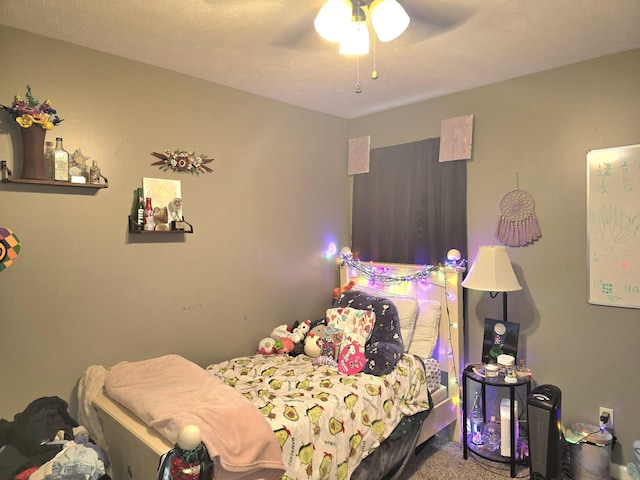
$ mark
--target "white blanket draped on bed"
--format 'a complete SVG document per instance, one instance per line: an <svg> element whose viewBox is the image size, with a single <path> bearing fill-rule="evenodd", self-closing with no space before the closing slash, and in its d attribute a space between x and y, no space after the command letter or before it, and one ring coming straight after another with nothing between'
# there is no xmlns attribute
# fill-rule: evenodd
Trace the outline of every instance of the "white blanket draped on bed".
<svg viewBox="0 0 640 480"><path fill-rule="evenodd" d="M173 443L177 441L179 430L190 423L199 426L202 432L203 441L216 466L216 479L234 479L243 477L250 473L260 471L261 478L279 478L284 471L280 446L270 426L259 411L243 396L220 380L215 378L197 365L177 355L168 355L162 357L136 362L121 362L110 368L105 377L104 387L109 396L135 413L147 424Z"/></svg>
<svg viewBox="0 0 640 480"><path fill-rule="evenodd" d="M287 469L282 480L311 479L343 480L350 478L359 463L388 437L404 416L409 416L428 409L430 400L426 385L426 377L420 361L414 355L404 354L395 369L385 376L376 376L360 373L353 375L341 375L337 368L329 365L312 365L312 358L304 355L293 357L281 355L241 357L206 367L212 376L224 380L250 401L256 410L262 412L276 434L282 448L282 457Z"/></svg>

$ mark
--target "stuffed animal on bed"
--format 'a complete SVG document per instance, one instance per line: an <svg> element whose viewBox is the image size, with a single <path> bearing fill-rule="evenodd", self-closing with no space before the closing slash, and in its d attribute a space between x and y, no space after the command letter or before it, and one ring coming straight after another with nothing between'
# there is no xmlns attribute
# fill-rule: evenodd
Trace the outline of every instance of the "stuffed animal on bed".
<svg viewBox="0 0 640 480"><path fill-rule="evenodd" d="M347 284L340 287L334 289L333 292L333 299L335 299L342 293L350 290L356 285L355 281L351 280Z"/></svg>
<svg viewBox="0 0 640 480"><path fill-rule="evenodd" d="M323 319L312 322L312 327L305 337L304 346L304 353L308 356L316 358L320 356L325 335L326 323L326 319Z"/></svg>
<svg viewBox="0 0 640 480"><path fill-rule="evenodd" d="M364 373L372 374L378 376L386 374L393 370L402 356L404 346L401 335L399 319L397 309L391 301L385 298L372 296L357 290L350 290L340 294L334 303L334 307L350 307L354 309L373 311L376 316L374 327L370 337L366 342L364 352L366 363L363 369Z"/></svg>
<svg viewBox="0 0 640 480"><path fill-rule="evenodd" d="M259 343L257 353L264 355L270 355L276 353L276 349L275 346L276 340L270 337L264 337Z"/></svg>

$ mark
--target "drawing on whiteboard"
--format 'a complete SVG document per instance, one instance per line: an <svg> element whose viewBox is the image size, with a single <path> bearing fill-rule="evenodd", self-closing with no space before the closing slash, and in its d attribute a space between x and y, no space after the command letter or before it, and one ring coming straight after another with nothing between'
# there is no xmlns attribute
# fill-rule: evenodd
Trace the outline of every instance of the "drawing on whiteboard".
<svg viewBox="0 0 640 480"><path fill-rule="evenodd" d="M640 144L617 147L587 151L587 200L588 290L588 300L591 304L640 309Z"/></svg>
<svg viewBox="0 0 640 480"><path fill-rule="evenodd" d="M590 210L590 235L592 240L602 245L607 250L614 250L617 245L625 243L634 237L640 228L640 212L632 217L625 214L617 204L603 204L596 208Z"/></svg>

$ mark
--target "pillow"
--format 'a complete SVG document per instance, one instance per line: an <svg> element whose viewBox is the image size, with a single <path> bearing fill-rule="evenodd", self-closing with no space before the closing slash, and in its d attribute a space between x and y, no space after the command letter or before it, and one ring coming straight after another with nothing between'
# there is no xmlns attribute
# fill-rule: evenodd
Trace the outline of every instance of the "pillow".
<svg viewBox="0 0 640 480"><path fill-rule="evenodd" d="M367 341L371 335L375 321L375 313L369 310L358 309L349 307L340 307L336 308L331 308L326 310L327 326L336 328L347 334L354 334L363 338L363 343Z"/></svg>
<svg viewBox="0 0 640 480"><path fill-rule="evenodd" d="M340 373L349 374L354 374L363 370L366 361L364 353L366 343L370 336L374 326L375 320L375 313L369 310L363 310L346 307L328 309L326 313L327 321L327 331L333 330L341 333L341 341L335 358L338 362L338 369Z"/></svg>
<svg viewBox="0 0 640 480"><path fill-rule="evenodd" d="M440 316L441 314L441 306L438 301L426 300L418 300L419 307L419 311L416 323L415 331L409 351L423 358L432 358L438 338Z"/></svg>
<svg viewBox="0 0 640 480"><path fill-rule="evenodd" d="M356 286L352 288L365 293L370 296L387 298L395 305L398 312L401 333L404 346L404 351L408 352L412 343L416 326L416 322L419 311L419 305L417 300L413 297L399 295L378 290L362 286Z"/></svg>
<svg viewBox="0 0 640 480"><path fill-rule="evenodd" d="M402 356L404 347L400 330L397 309L393 303L388 299L380 297L372 297L363 292L354 290L341 293L335 300L334 307L349 307L361 310L368 310L375 313L375 323L369 339L365 345L365 353L366 363L363 369L364 373L379 376L387 374L393 370Z"/></svg>

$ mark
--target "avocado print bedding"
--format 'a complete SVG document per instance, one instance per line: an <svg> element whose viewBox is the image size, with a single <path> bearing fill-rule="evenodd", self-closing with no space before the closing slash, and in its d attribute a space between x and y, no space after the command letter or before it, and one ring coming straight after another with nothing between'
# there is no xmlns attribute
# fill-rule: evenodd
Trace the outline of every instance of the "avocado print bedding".
<svg viewBox="0 0 640 480"><path fill-rule="evenodd" d="M395 369L385 375L378 376L362 373L351 375L340 374L335 366L313 364L313 358L303 355L295 357L283 355L241 357L206 367L208 372L233 387L262 412L278 438L286 471L282 479L349 479L360 462L384 440L388 437L404 416L409 416L430 409L430 400L422 360L411 354L403 354Z"/></svg>

